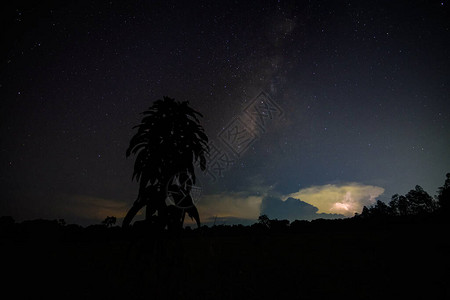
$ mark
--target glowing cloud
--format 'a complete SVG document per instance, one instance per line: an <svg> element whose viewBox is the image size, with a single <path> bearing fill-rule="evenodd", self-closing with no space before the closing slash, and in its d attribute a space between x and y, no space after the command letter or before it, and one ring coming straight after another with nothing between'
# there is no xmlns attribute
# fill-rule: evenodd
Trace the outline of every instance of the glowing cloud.
<svg viewBox="0 0 450 300"><path fill-rule="evenodd" d="M259 216L261 203L263 196L250 195L246 193L233 192L235 193L227 193L204 195L197 204L197 208L201 217L203 220L212 219L216 217L221 218L234 218L256 220Z"/></svg>
<svg viewBox="0 0 450 300"><path fill-rule="evenodd" d="M108 216L114 216L118 218L123 218L126 214L129 208L130 204L124 201L115 200L96 197L84 195L72 195L67 197L69 199L68 203L63 206L62 210L66 213L76 217L80 217L93 220L104 220Z"/></svg>
<svg viewBox="0 0 450 300"><path fill-rule="evenodd" d="M366 185L355 183L350 183L343 185L334 185L330 184L321 186L315 186L299 190L298 192L287 195L282 198L284 200L290 197L304 201L319 208L319 213L336 213L348 216L353 216L354 213L362 211L363 206L373 204L376 198L384 192L384 188L376 186Z"/></svg>

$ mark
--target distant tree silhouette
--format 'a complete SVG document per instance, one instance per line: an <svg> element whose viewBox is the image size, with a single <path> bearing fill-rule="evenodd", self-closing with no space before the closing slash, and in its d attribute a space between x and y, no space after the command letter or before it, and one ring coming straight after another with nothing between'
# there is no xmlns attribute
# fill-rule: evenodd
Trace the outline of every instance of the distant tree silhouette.
<svg viewBox="0 0 450 300"><path fill-rule="evenodd" d="M368 207L366 206L364 206L360 215L357 216L361 218L366 218L370 217L370 211Z"/></svg>
<svg viewBox="0 0 450 300"><path fill-rule="evenodd" d="M259 216L258 219L258 223L262 226L266 228L269 228L270 226L270 220L267 215L264 214L264 215Z"/></svg>
<svg viewBox="0 0 450 300"><path fill-rule="evenodd" d="M439 210L443 213L448 213L450 209L450 173L446 173L446 179L444 185L438 189L438 194L436 198L438 202Z"/></svg>
<svg viewBox="0 0 450 300"><path fill-rule="evenodd" d="M126 153L127 157L132 154L136 155L133 176L139 183L139 190L138 197L124 219L123 226L128 226L138 211L146 205L146 220L150 223L155 213L160 227L181 228L184 220L185 213L195 220L200 228L200 219L196 208L190 195L191 188L196 182L194 163L199 161L201 170L206 170L206 156L209 150L207 143L208 139L198 118L203 116L198 112L192 109L187 101L180 102L165 96L162 100L157 100L147 111L143 112L144 116L140 124L134 127L139 130L132 138ZM166 203L167 196L172 196L175 202L175 207L169 207ZM173 182L179 183L174 186Z"/></svg>
<svg viewBox="0 0 450 300"><path fill-rule="evenodd" d="M389 203L393 215L396 216L404 216L408 215L408 202L405 196L395 194L391 197L391 201Z"/></svg>
<svg viewBox="0 0 450 300"><path fill-rule="evenodd" d="M388 205L378 199L375 204L370 207L364 206L361 214L354 217L357 218L377 218L379 219L391 216L414 216L431 214L436 211L437 207L436 201L420 186L416 184L415 189L411 190L404 196L396 194L393 195ZM447 184L447 188L444 186L438 190L443 192L441 194L445 196L446 190L448 190L448 186L450 186L450 179L447 179L446 184ZM437 196L438 200L439 196Z"/></svg>
<svg viewBox="0 0 450 300"><path fill-rule="evenodd" d="M310 224L310 222L306 220L294 220L294 221L290 223L290 229L294 231L297 231L303 229Z"/></svg>
<svg viewBox="0 0 450 300"><path fill-rule="evenodd" d="M385 218L393 214L392 209L390 206L379 200L377 200L377 202L373 205L369 207L364 206L362 211L360 215L355 215L356 218L376 218L380 219Z"/></svg>
<svg viewBox="0 0 450 300"><path fill-rule="evenodd" d="M435 208L435 204L432 197L425 191L424 191L422 187L418 185L416 185L415 189L408 192L405 196L407 202L408 208L408 213L414 215L428 213L432 213Z"/></svg>
<svg viewBox="0 0 450 300"><path fill-rule="evenodd" d="M370 210L370 214L374 217L382 218L387 216L392 215L391 208L390 206L379 200L378 199L376 203Z"/></svg>
<svg viewBox="0 0 450 300"><path fill-rule="evenodd" d="M110 227L114 225L116 222L116 217L112 216L107 216L102 222L102 224L106 226L106 227Z"/></svg>
<svg viewBox="0 0 450 300"><path fill-rule="evenodd" d="M290 221L285 219L281 220L275 219L271 219L266 215L264 214L258 217L258 222L255 227L258 227L262 229L269 229L273 231L287 231L289 228Z"/></svg>
<svg viewBox="0 0 450 300"><path fill-rule="evenodd" d="M270 229L276 231L285 231L289 229L289 227L290 221L285 219L281 220L275 219L271 219L269 225L270 223Z"/></svg>

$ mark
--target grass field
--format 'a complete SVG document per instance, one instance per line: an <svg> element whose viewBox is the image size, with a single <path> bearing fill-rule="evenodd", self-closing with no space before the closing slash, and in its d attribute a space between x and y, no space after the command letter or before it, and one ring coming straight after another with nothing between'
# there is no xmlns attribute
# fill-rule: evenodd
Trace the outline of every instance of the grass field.
<svg viewBox="0 0 450 300"><path fill-rule="evenodd" d="M82 233L76 237L58 238L51 234L44 235L34 234L22 239L2 238L2 268L8 279L3 281L6 290L11 290L14 298L45 299L51 298L68 299L251 299L370 299L444 299L449 297L449 256L450 244L447 232L438 224L398 224L377 228L337 230L332 228L324 228L295 233L260 233L238 232L221 233L193 231L176 236L128 236L118 228L105 235L100 231L85 238Z"/></svg>

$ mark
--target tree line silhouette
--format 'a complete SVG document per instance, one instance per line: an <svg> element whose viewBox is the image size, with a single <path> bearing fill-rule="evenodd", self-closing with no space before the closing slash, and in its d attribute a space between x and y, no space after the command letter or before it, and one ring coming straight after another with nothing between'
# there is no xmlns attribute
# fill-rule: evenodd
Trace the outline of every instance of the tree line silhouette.
<svg viewBox="0 0 450 300"><path fill-rule="evenodd" d="M434 198L427 193L421 186L417 185L405 195L394 194L391 199L391 201L387 204L379 200L377 200L375 204L369 207L364 206L364 207L360 215L356 215L355 217L362 218L375 218L398 217L443 217L449 212L450 194L450 173L447 173L444 185L438 189L438 193Z"/></svg>
<svg viewBox="0 0 450 300"><path fill-rule="evenodd" d="M209 227L205 225L194 229L188 226L176 231L177 235L181 232L186 235L211 234L249 234L291 232L301 232L319 230L333 231L344 228L357 230L371 224L385 224L406 223L413 224L436 223L448 223L449 219L450 195L450 173L447 173L445 182L438 190L436 195L432 197L418 185L405 195L393 195L391 201L387 204L379 200L372 206L363 208L362 212L350 218L336 219L295 220L291 222L287 220L272 219L262 214L254 224L245 226L240 224L234 225L214 225ZM145 235L149 233L149 226L138 222L134 225L125 227L116 226L116 217L108 216L99 224L84 227L74 224L66 224L65 219L49 220L29 220L18 223L10 216L1 216L0 221L0 237L5 238L61 238L66 239L79 238L84 239L97 238L104 239L121 237ZM150 232L156 235L169 234L175 232L168 229L150 227Z"/></svg>

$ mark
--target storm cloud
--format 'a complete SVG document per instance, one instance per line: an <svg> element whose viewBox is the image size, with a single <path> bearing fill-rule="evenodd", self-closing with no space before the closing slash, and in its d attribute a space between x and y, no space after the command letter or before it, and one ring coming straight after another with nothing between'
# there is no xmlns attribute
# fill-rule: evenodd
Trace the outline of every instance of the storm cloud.
<svg viewBox="0 0 450 300"><path fill-rule="evenodd" d="M319 186L314 186L302 189L297 192L285 196L284 199L293 198L300 199L318 208L321 213L335 213L342 214L346 216L352 216L356 213L361 212L363 207L375 203L377 197L384 193L384 188L370 185L366 185L359 183L350 183L340 185L330 184Z"/></svg>
<svg viewBox="0 0 450 300"><path fill-rule="evenodd" d="M319 218L329 219L342 218L345 216L338 214L318 213L319 209L312 205L301 200L290 197L283 201L280 197L268 196L263 199L261 205L261 214L267 215L271 219L287 219L291 221L298 220L311 220Z"/></svg>

